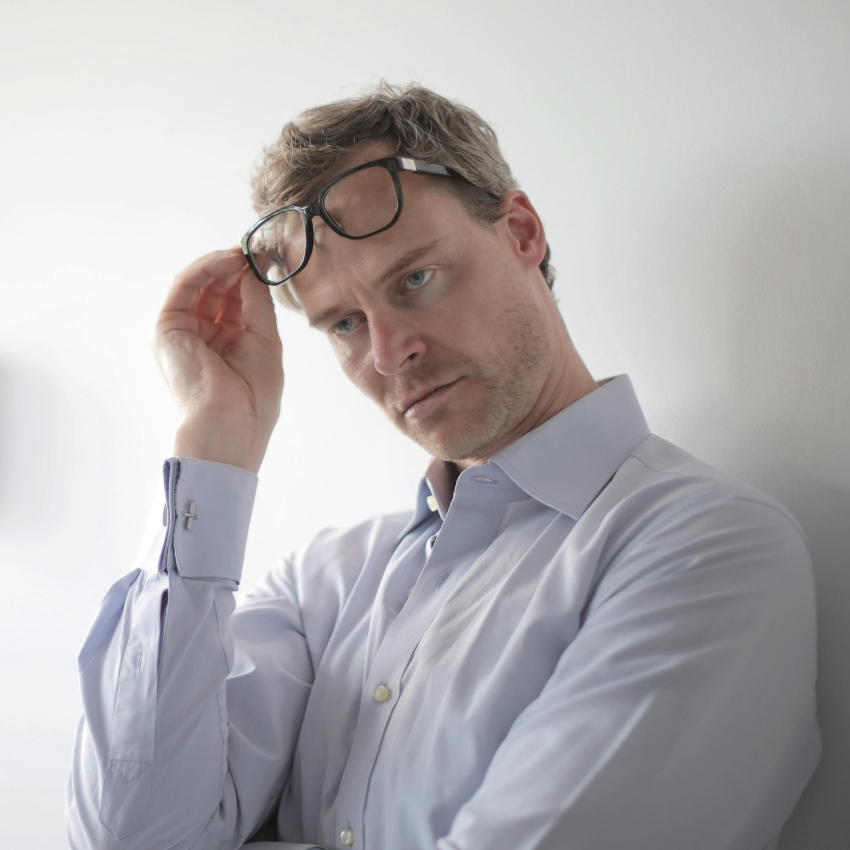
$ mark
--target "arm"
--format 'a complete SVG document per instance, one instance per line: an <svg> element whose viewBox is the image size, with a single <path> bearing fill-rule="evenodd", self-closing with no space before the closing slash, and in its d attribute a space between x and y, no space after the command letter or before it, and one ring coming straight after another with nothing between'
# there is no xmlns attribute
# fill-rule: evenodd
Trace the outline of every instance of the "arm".
<svg viewBox="0 0 850 850"><path fill-rule="evenodd" d="M249 273L241 256L232 250L204 257L177 278L158 322L155 345L163 370L185 414L175 445L181 455L165 464L166 521L141 568L116 584L107 596L79 657L85 715L77 737L68 804L69 835L73 847L237 847L267 814L283 782L313 675L294 599L275 607L275 644L247 636L237 652L230 626L234 589L238 586L258 467L276 419L282 382L280 348L269 291ZM280 712L262 712L263 699L274 701ZM194 501L192 528L186 515ZM224 682L235 664L237 675Z"/></svg>
<svg viewBox="0 0 850 850"><path fill-rule="evenodd" d="M771 507L743 500L727 500L683 519L676 527L632 541L613 558L592 599L583 626L538 698L519 716L497 752L478 791L458 813L449 834L438 842L438 850L481 850L497 846L521 850L628 848L632 850L759 850L776 835L813 770L820 750L814 716L814 602L809 559L799 533L788 519Z"/></svg>
<svg viewBox="0 0 850 850"><path fill-rule="evenodd" d="M252 474L237 467L189 459L171 459L166 465L169 522L161 558L119 581L109 592L80 654L79 665L85 716L77 737L69 795L69 835L72 847L181 847L205 848L238 846L265 818L283 787L313 676L297 604L293 598L280 598L272 611L256 612L242 624L242 638L236 646L230 624L256 481ZM197 504L191 531L182 515L191 500Z"/></svg>

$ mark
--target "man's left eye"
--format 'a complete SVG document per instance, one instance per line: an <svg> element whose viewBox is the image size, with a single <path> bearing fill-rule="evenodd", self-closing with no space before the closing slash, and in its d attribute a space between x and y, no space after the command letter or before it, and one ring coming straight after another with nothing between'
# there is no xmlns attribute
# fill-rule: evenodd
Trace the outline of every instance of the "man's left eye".
<svg viewBox="0 0 850 850"><path fill-rule="evenodd" d="M434 271L429 269L427 270L419 270L407 275L405 279L406 287L409 289L418 289L423 287L430 280L433 275Z"/></svg>

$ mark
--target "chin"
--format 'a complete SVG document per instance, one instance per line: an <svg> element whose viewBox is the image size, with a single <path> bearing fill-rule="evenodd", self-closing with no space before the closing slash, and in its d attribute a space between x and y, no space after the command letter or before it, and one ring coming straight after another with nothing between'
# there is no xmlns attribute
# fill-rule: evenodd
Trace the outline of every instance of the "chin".
<svg viewBox="0 0 850 850"><path fill-rule="evenodd" d="M422 428L400 428L406 435L434 457L446 461L456 461L477 459L487 457L491 448L499 444L510 429L502 421L496 422L493 416L477 418L470 422L444 422L430 429Z"/></svg>

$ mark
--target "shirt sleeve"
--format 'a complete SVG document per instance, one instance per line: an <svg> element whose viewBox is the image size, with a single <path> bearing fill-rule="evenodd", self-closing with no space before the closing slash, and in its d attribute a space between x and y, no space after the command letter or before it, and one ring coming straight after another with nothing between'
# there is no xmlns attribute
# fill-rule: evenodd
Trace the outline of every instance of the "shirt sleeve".
<svg viewBox="0 0 850 850"><path fill-rule="evenodd" d="M586 612L583 624L540 694L517 719L500 746L477 792L458 812L449 834L437 843L438 850L481 850L496 847L530 850L625 848L638 850L754 850L771 845L816 765L821 749L814 712L815 631L813 589L809 557L797 528L781 513L761 503L732 499L694 510L682 505L675 520L638 536L612 554Z"/></svg>
<svg viewBox="0 0 850 850"><path fill-rule="evenodd" d="M269 814L287 778L293 750L313 678L296 598L282 598L267 610L255 610L236 643L230 621L240 576L257 477L242 468L189 458L171 458L164 467L166 499L160 527L148 535L135 570L116 583L107 594L78 656L84 715L78 730L68 791L67 821L70 846L76 850L106 848L238 848Z"/></svg>

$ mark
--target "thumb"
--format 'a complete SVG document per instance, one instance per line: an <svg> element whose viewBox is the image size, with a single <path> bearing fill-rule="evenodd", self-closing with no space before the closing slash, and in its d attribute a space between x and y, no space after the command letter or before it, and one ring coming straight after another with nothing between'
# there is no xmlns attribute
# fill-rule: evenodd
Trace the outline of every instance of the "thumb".
<svg viewBox="0 0 850 850"><path fill-rule="evenodd" d="M246 268L242 275L240 287L242 303L242 317L244 325L249 329L258 333L267 338L276 338L278 334L274 305L269 286L258 280L250 268Z"/></svg>

